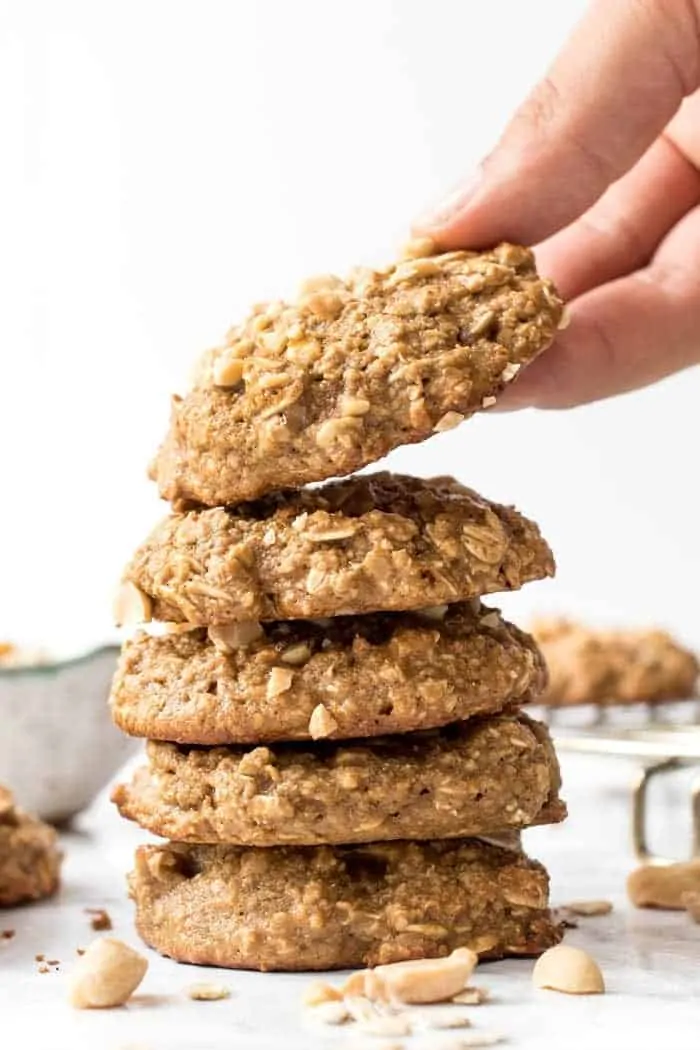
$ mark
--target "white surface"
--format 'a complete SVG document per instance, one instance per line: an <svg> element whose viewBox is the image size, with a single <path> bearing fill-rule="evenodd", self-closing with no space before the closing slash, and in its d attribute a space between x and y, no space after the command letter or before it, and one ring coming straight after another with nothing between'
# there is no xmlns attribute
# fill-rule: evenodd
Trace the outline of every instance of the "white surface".
<svg viewBox="0 0 700 1050"><path fill-rule="evenodd" d="M65 837L67 855L64 889L56 902L0 913L0 928L16 928L15 939L0 943L0 1045L29 1047L33 1050L253 1050L318 1050L352 1046L351 1029L313 1028L305 1021L299 999L309 975L264 975L180 966L149 952L150 968L137 997L128 1007L105 1012L75 1012L65 1001L65 972L75 958L75 949L91 940L85 906L106 906L115 923L114 935L137 944L122 883L135 843L144 836L122 822L103 801L83 819L78 832ZM628 845L628 812L625 803L630 770L626 763L570 757L564 761L567 797L574 817L564 826L528 832L528 849L551 867L554 904L578 898L607 898L616 902L612 916L580 920L579 928L566 934L568 942L586 947L602 965L608 988L607 995L580 999L531 989L529 961L517 960L480 966L474 982L491 988L495 1002L465 1010L478 1027L503 1032L516 1050L611 1050L615 1048L697 1050L700 1027L700 928L683 915L630 909L624 899L624 879L634 864ZM662 785L658 801L659 847L682 856L687 845L687 812L680 779ZM210 1003L188 1001L182 990L197 979L224 983L233 992L230 1000ZM406 1041L406 1050L438 1050L448 1035L437 1033ZM36 953L61 960L60 973L37 974Z"/></svg>
<svg viewBox="0 0 700 1050"><path fill-rule="evenodd" d="M0 97L14 102L1 107L0 250L2 377L0 384L0 437L4 491L12 495L12 512L0 520L0 545L4 551L0 632L56 644L69 632L85 645L110 633L110 591L128 555L163 511L143 473L164 430L169 393L181 384L195 355L218 338L252 301L289 290L305 275L388 257L418 211L479 159L531 82L541 74L585 0L335 0L206 0L100 0L5 0L0 3ZM526 591L511 604L523 614L567 608L601 620L662 621L700 645L695 593L700 567L697 533L698 486L686 451L697 444L700 369L644 393L568 414L484 418L394 458L394 465L416 472L451 471L488 495L515 502L540 521L560 561L558 581Z"/></svg>

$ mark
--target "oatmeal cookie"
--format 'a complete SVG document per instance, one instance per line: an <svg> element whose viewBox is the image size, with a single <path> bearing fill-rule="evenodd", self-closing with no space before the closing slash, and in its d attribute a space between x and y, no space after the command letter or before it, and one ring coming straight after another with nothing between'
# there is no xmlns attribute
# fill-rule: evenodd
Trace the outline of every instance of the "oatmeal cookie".
<svg viewBox="0 0 700 1050"><path fill-rule="evenodd" d="M125 586L136 585L141 618L215 625L236 621L292 619L411 609L458 601L496 591L515 590L527 582L554 574L554 560L536 525L512 509L486 500L451 478L419 479L385 472L357 477L298 492L287 492L236 507L195 510L166 517L136 553L125 573Z"/></svg>
<svg viewBox="0 0 700 1050"><path fill-rule="evenodd" d="M697 695L699 665L697 656L683 647L663 630L593 630L565 620L536 623L534 631L548 665L550 677L549 686L538 702L552 706L568 706L590 703L605 705L683 700Z"/></svg>
<svg viewBox="0 0 700 1050"><path fill-rule="evenodd" d="M174 397L169 432L150 470L164 498L213 506L257 498L270 492L349 474L379 459L396 446L422 441L433 433L453 427L478 410L490 406L509 381L553 340L563 309L550 281L539 279L530 250L505 244L483 253L459 251L404 260L381 271L358 270L345 281L330 276L307 283L297 303L260 305L243 324L231 330L223 345L206 353L196 369L193 388L184 398ZM425 241L417 250L435 250Z"/></svg>
<svg viewBox="0 0 700 1050"><path fill-rule="evenodd" d="M543 661L531 638L476 601L409 613L377 613L359 617L336 617L322 621L276 621L212 628L213 641L205 628L156 638L142 632L125 644L111 692L111 712L117 725L131 735L191 744L263 743L284 740L364 737L436 727L481 714L495 713L537 697L547 681Z"/></svg>
<svg viewBox="0 0 700 1050"><path fill-rule="evenodd" d="M61 855L57 847L57 836L53 828L26 813L15 805L12 794L0 785L0 906L6 907L51 896L59 886Z"/></svg>
<svg viewBox="0 0 700 1050"><path fill-rule="evenodd" d="M538 954L561 939L548 909L548 877L543 867L520 853L471 839L420 843L402 842L361 846L264 849L167 843L139 848L129 888L136 905L136 926L142 938L158 951L183 962L248 969L289 971L338 969L447 955L457 947L469 947L485 958Z"/></svg>
<svg viewBox="0 0 700 1050"><path fill-rule="evenodd" d="M198 749L162 742L148 742L149 765L137 771L131 783L118 786L112 794L121 814L160 836L180 841L258 846L366 843L385 840L465 837L563 819L566 807L558 800L559 768L546 728L524 717L502 717L455 724L440 730L342 743L290 744L273 747Z"/></svg>

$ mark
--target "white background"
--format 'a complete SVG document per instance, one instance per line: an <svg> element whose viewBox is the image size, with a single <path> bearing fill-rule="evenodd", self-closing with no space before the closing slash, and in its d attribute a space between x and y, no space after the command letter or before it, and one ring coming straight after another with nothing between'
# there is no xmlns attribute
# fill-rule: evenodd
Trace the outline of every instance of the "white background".
<svg viewBox="0 0 700 1050"><path fill-rule="evenodd" d="M580 0L408 0L189 2L21 2L0 4L0 426L2 513L0 524L0 635L84 645L109 633L111 589L132 549L165 509L145 479L145 467L164 430L169 393L181 386L194 355L217 339L253 300L291 291L302 276L390 258L415 214L479 160L528 86L540 75L583 6ZM522 617L560 609L602 621L660 621L700 645L695 593L699 577L697 446L700 375L697 369L640 394L574 412L487 417L393 458L393 465L416 473L451 472L491 497L515 503L541 523L558 557L560 577L503 603Z"/></svg>

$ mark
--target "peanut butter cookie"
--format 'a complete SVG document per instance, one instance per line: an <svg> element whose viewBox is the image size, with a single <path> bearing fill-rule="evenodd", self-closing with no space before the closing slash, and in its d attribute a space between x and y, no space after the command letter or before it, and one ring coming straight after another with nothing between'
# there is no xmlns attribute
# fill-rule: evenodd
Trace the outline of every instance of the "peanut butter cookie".
<svg viewBox="0 0 700 1050"><path fill-rule="evenodd" d="M409 613L376 613L361 617L337 617L321 621L251 622L220 627L154 637L142 632L125 644L113 685L110 705L115 723L132 735L191 744L263 743L284 740L364 737L436 727L477 715L498 712L538 696L547 679L539 652L530 637L476 601Z"/></svg>
<svg viewBox="0 0 700 1050"><path fill-rule="evenodd" d="M137 771L131 784L117 786L113 795L121 814L160 836L180 841L258 846L366 843L371 841L465 837L563 819L566 811L557 797L560 781L558 765L546 728L522 716L458 723L440 730L340 744L284 745L269 747L199 749L161 742L148 742L149 765Z"/></svg>
<svg viewBox="0 0 700 1050"><path fill-rule="evenodd" d="M346 968L446 955L457 947L469 947L486 958L538 954L559 941L560 934L548 911L548 877L542 866L519 853L470 839L421 843L403 842L356 847L274 848L268 849L176 844L140 847L130 883L139 934L155 950L183 962L258 970L318 970Z"/></svg>
<svg viewBox="0 0 700 1050"><path fill-rule="evenodd" d="M696 655L683 647L663 630L621 630L597 631L563 620L537 623L533 629L549 668L550 678L549 686L539 702L553 706L570 706L589 703L605 705L682 700L696 696L700 666Z"/></svg>
<svg viewBox="0 0 700 1050"><path fill-rule="evenodd" d="M50 896L58 889L61 858L54 829L26 813L15 805L12 794L0 785L0 906L5 907Z"/></svg>
<svg viewBox="0 0 700 1050"><path fill-rule="evenodd" d="M550 282L538 278L530 250L505 244L484 253L457 251L435 256L429 241L413 246L423 257L406 259L381 271L357 270L345 281L329 276L307 282L296 304L275 303L258 307L243 324L231 330L223 345L205 354L196 371L192 390L184 398L174 397L169 433L150 471L164 497L213 506L257 498L270 492L351 473L379 459L396 446L421 441L490 405L519 370L552 342L563 308Z"/></svg>
<svg viewBox="0 0 700 1050"><path fill-rule="evenodd" d="M526 582L554 574L553 555L534 524L514 510L488 501L449 477L426 480L380 472L297 492L284 493L233 508L217 508L173 514L161 522L134 556L125 573L125 585L132 588L137 617L215 625L236 621L292 619L411 609L463 600L490 592L519 589Z"/></svg>

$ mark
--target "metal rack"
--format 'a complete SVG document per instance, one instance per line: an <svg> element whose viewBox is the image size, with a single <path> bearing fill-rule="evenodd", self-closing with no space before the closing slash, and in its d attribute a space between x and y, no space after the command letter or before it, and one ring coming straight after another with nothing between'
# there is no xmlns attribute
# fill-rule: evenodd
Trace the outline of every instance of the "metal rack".
<svg viewBox="0 0 700 1050"><path fill-rule="evenodd" d="M689 804L691 811L691 839L689 853L692 858L700 857L700 706L694 698L676 704L640 705L625 709L611 704L588 710L581 722L581 709L577 711L573 723L570 709L541 708L539 714L550 726L555 745L559 751L625 758L635 763L635 771L630 783L632 840L636 854L641 861L654 864L669 864L672 860L656 853L650 848L649 825L649 793L651 784L664 775L688 767L698 767L699 771L692 779L689 790Z"/></svg>

